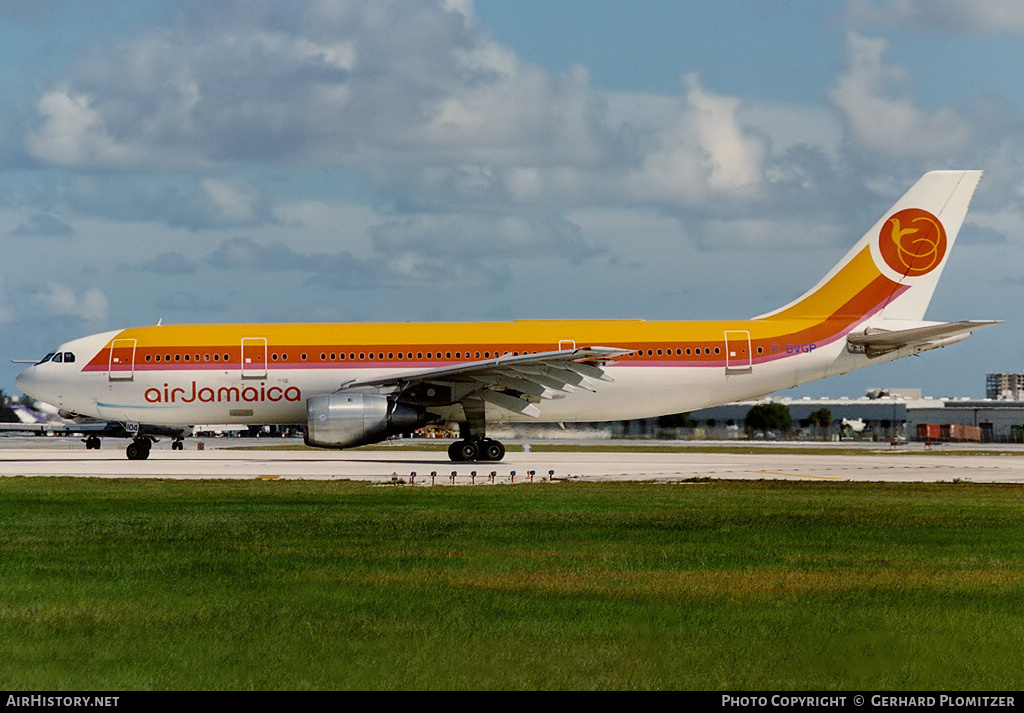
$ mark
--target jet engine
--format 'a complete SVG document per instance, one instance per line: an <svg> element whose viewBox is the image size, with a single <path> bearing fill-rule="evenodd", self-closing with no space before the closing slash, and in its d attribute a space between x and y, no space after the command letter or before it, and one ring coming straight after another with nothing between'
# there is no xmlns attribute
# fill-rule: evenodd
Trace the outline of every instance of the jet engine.
<svg viewBox="0 0 1024 713"><path fill-rule="evenodd" d="M427 420L424 411L408 404L390 401L385 395L341 392L316 396L307 400L307 424L305 444L325 448L345 448L378 442L392 435L410 431L425 425Z"/></svg>

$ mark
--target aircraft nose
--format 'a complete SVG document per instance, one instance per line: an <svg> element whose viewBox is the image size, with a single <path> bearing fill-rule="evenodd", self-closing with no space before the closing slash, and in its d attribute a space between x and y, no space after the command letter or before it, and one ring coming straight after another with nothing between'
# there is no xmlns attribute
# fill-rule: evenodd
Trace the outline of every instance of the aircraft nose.
<svg viewBox="0 0 1024 713"><path fill-rule="evenodd" d="M26 394L35 397L33 393L35 382L35 366L30 366L19 374L15 380L16 387Z"/></svg>

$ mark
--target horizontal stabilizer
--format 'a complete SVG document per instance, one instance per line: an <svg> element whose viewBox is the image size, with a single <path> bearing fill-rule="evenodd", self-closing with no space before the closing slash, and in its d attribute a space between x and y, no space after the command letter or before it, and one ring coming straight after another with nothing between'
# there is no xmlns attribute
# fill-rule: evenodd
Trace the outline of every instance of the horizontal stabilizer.
<svg viewBox="0 0 1024 713"><path fill-rule="evenodd" d="M869 357L876 357L898 349L910 347L919 352L946 346L966 339L973 331L1002 323L998 321L958 321L960 322L941 323L899 330L887 330L871 326L863 332L849 335L847 339L849 350L865 353Z"/></svg>

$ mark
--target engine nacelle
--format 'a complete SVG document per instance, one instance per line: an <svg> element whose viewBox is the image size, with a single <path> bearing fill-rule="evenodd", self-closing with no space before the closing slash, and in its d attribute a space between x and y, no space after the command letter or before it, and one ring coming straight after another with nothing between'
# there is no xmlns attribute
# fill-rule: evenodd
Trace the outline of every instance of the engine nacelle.
<svg viewBox="0 0 1024 713"><path fill-rule="evenodd" d="M392 435L413 430L426 424L426 416L423 411L407 404L391 402L387 397L377 394L349 393L335 393L316 396L307 400L307 428L304 442L308 445L325 448L345 448L378 442Z"/></svg>

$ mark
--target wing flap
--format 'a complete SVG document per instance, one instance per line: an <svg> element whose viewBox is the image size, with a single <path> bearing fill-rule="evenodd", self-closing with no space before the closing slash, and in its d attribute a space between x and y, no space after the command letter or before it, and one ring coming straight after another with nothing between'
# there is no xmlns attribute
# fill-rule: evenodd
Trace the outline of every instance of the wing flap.
<svg viewBox="0 0 1024 713"><path fill-rule="evenodd" d="M543 369L530 369L522 366L512 368L515 373L526 377L528 380L548 388L548 389L568 394L574 392L577 388L577 386L568 382L567 380L550 376L544 373Z"/></svg>
<svg viewBox="0 0 1024 713"><path fill-rule="evenodd" d="M529 374L535 379L547 378L563 385L559 388L569 391L578 388L593 392L595 391L594 385L590 380L573 370L548 364L536 368L519 366L513 367L518 371Z"/></svg>
<svg viewBox="0 0 1024 713"><path fill-rule="evenodd" d="M533 380L509 376L502 374L495 374L472 376L474 380L491 388L508 389L531 395L543 399L550 399L555 397L558 392Z"/></svg>
<svg viewBox="0 0 1024 713"><path fill-rule="evenodd" d="M537 406L523 399L502 392L490 390L485 390L477 394L481 399L488 402L511 411L516 412L536 418L540 418L541 412Z"/></svg>

